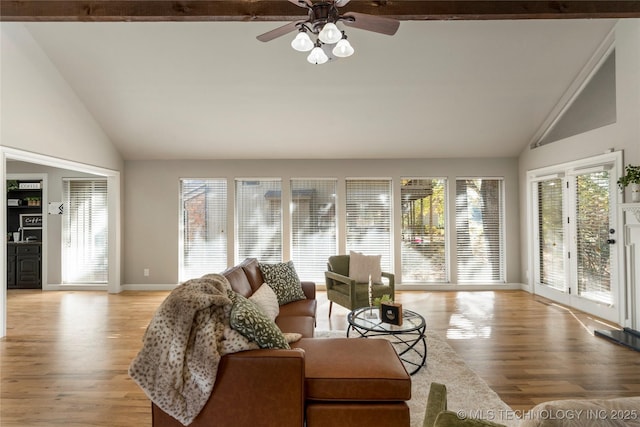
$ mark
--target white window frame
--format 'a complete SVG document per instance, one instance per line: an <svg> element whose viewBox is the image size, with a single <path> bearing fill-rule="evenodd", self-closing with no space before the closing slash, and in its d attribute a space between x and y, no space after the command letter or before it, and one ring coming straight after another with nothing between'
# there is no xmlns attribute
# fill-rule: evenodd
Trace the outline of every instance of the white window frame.
<svg viewBox="0 0 640 427"><path fill-rule="evenodd" d="M394 260L394 227L395 223L394 218L394 192L393 179L390 177L347 177L344 182L345 200L343 209L345 214L344 240L347 254L352 250L365 253L367 255L381 255L381 262L382 270L388 272L393 272ZM348 242L349 232L348 234L347 205L349 204L348 183L355 181L387 181L389 186L389 237L387 250L386 254L376 253L376 250L370 251L366 249L349 247Z"/></svg>
<svg viewBox="0 0 640 427"><path fill-rule="evenodd" d="M234 257L241 261L247 257L256 257L260 261L267 263L281 262L283 260L286 235L284 225L284 204L288 197L284 194L283 179L279 177L276 178L252 177L250 178L235 178L234 183L234 222L235 226L234 235ZM239 214L240 210L238 206L239 200L239 195L238 186L243 182L266 182L278 182L280 185L280 219L279 223L280 231L280 252L271 259L262 256L258 253L240 255L240 238L239 234L241 229Z"/></svg>
<svg viewBox="0 0 640 427"><path fill-rule="evenodd" d="M216 273L225 269L228 262L228 250L229 230L226 230L228 225L228 203L229 191L227 178L180 178L179 181L179 234L178 239L179 261L179 281L185 281L194 277L188 277L185 266L185 256L184 252L185 238L185 216L183 186L184 181L202 181L207 183L212 182L224 183L225 189L223 204L223 208L226 213L227 218L224 224L226 240L224 248L224 266L217 268L210 265L207 271L203 270L203 274L208 273Z"/></svg>
<svg viewBox="0 0 640 427"><path fill-rule="evenodd" d="M338 224L338 187L339 183L337 178L305 178L291 178L289 181L291 200L289 204L289 222L290 254L296 268L303 280L310 280L320 282L324 282L324 271L326 271L326 264L329 256L337 254L338 248L338 235L339 231ZM318 259L319 269L310 275L303 273L308 267L300 265L300 261L294 257L295 252L294 247L294 204L295 200L294 193L294 182L301 182L299 181L320 182L332 182L334 187L333 200L334 200L333 215L334 231L335 235L333 247L332 251L326 257ZM313 277L315 273L318 277Z"/></svg>
<svg viewBox="0 0 640 427"><path fill-rule="evenodd" d="M108 206L109 202L109 191L107 178L96 177L90 178L63 178L63 197L65 204L68 200L67 185L72 182L94 182L99 181L104 183L105 191L105 204L106 240L104 249L107 263L104 280L67 281L68 275L69 274L66 268L67 263L66 256L68 256L65 248L66 224L66 219L70 212L70 206L65 206L62 221L62 243L62 252L61 256L62 260L62 284L70 286L102 286L107 285L109 281L110 264L109 249L109 210Z"/></svg>
<svg viewBox="0 0 640 427"><path fill-rule="evenodd" d="M454 191L454 195L457 194L457 182L467 180L487 180L500 181L500 198L501 202L499 211L500 221L500 243L501 253L499 254L500 268L500 278L492 280L481 279L477 280L461 280L459 272L460 270L460 255L458 249L458 240L456 231L456 275L458 284L480 285L489 284L493 285L506 284L507 271L506 254L506 228L505 207L507 203L506 196L505 181L504 177L486 176L460 176L455 178ZM452 202L453 210L453 216L457 222L457 199Z"/></svg>
<svg viewBox="0 0 640 427"><path fill-rule="evenodd" d="M401 219L402 217L402 181L409 179L424 180L443 180L444 211L443 215L444 227L444 254L445 268L443 281L433 281L425 282L405 281L403 273L403 285L407 285L407 287L412 287L423 284L427 284L431 285L439 283L450 283L451 266L450 235L450 208L449 179L445 176L438 177L426 176L403 176L400 180L400 205L399 207ZM400 269L402 273L403 254L402 249L402 240L398 245L393 246L399 251L398 256L400 260ZM401 236L404 230L403 229L402 218L399 224L400 229Z"/></svg>

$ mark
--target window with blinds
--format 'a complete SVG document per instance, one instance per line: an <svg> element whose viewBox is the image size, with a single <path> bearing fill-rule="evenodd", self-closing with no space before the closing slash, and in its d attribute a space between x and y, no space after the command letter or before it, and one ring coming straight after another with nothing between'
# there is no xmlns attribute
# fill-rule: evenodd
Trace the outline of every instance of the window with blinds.
<svg viewBox="0 0 640 427"><path fill-rule="evenodd" d="M401 248L402 268L402 282L407 283L448 282L448 266L446 252L446 179L416 178L403 178L401 184L402 240Z"/></svg>
<svg viewBox="0 0 640 427"><path fill-rule="evenodd" d="M281 179L236 179L236 241L237 259L241 261L248 257L254 257L264 263L282 262L282 216Z"/></svg>
<svg viewBox="0 0 640 427"><path fill-rule="evenodd" d="M503 180L499 179L473 178L473 179L456 179L456 215L458 282L465 283L496 283L505 281L504 260Z"/></svg>
<svg viewBox="0 0 640 427"><path fill-rule="evenodd" d="M222 272L227 266L227 179L181 179L180 184L181 218L181 229L179 241L180 260L179 265L179 280L184 281L194 278L200 277L204 274Z"/></svg>
<svg viewBox="0 0 640 427"><path fill-rule="evenodd" d="M563 181L560 177L538 182L537 187L538 221L538 283L563 291L566 287L566 277L564 237L563 192Z"/></svg>
<svg viewBox="0 0 640 427"><path fill-rule="evenodd" d="M381 255L381 266L384 271L391 271L391 242L392 208L392 181L388 179L346 179L346 241L347 251L355 251L370 255Z"/></svg>
<svg viewBox="0 0 640 427"><path fill-rule="evenodd" d="M62 257L62 280L64 284L106 284L108 280L108 220L107 179L64 179L63 184L64 212L62 218L63 228Z"/></svg>
<svg viewBox="0 0 640 427"><path fill-rule="evenodd" d="M291 256L299 276L311 281L323 282L328 257L337 254L336 213L336 199L337 179L291 179Z"/></svg>
<svg viewBox="0 0 640 427"><path fill-rule="evenodd" d="M592 300L607 304L613 304L613 296L611 290L611 269L609 237L610 219L610 184L610 172L606 170L585 174L577 175L575 182L576 206L577 279L579 295Z"/></svg>

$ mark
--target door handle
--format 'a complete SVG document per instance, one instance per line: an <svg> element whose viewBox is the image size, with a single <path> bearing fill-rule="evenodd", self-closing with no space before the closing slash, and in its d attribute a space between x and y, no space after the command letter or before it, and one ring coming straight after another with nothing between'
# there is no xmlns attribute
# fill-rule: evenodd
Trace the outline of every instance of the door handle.
<svg viewBox="0 0 640 427"><path fill-rule="evenodd" d="M615 244L616 242L616 240L614 239L608 239L607 242L609 244Z"/></svg>

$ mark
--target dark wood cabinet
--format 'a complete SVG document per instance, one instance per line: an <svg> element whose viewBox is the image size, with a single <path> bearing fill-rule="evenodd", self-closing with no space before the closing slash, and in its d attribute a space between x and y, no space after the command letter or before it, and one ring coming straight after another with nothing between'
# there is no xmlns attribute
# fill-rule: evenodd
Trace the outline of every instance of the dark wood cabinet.
<svg viewBox="0 0 640 427"><path fill-rule="evenodd" d="M7 280L7 284L8 288L21 289L39 289L42 287L41 282L41 243L8 243Z"/></svg>
<svg viewBox="0 0 640 427"><path fill-rule="evenodd" d="M7 288L16 288L16 246L17 245L9 244L7 250L8 257L7 260Z"/></svg>
<svg viewBox="0 0 640 427"><path fill-rule="evenodd" d="M41 251L42 231L42 180L7 180L7 230L8 234L7 267L7 287L15 289L40 289L42 285L41 275L42 257ZM17 240L13 237L17 233Z"/></svg>

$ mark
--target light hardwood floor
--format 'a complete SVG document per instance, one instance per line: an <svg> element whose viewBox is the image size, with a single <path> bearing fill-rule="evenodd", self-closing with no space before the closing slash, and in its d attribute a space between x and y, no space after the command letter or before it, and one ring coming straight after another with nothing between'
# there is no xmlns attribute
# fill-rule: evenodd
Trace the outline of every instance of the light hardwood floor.
<svg viewBox="0 0 640 427"><path fill-rule="evenodd" d="M128 365L140 348L142 335L154 311L168 292L124 292L115 296L100 292L46 292L8 291L8 334L0 343L0 423L3 427L56 426L144 427L151 425L150 402L127 374ZM515 410L527 410L539 402L555 399L627 396L640 395L640 353L593 336L593 329L610 327L583 313L570 310L521 291L495 292L400 292L397 299L406 307L424 315L430 328L440 333L473 369ZM334 306L332 318L328 319L328 303L324 292L319 292L318 330L345 330L347 310Z"/></svg>

